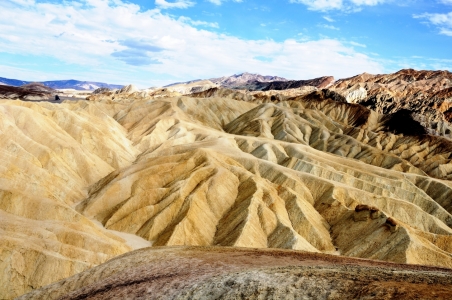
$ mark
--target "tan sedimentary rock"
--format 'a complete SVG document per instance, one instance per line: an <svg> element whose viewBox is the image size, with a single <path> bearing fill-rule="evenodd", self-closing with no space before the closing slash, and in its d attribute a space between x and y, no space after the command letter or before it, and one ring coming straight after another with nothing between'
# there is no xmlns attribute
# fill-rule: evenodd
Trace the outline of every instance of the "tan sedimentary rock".
<svg viewBox="0 0 452 300"><path fill-rule="evenodd" d="M166 87L167 90L171 92L175 92L179 93L183 95L195 93L204 91L213 88L218 87L218 85L214 83L209 80L199 80L197 81L193 81L185 83L175 84Z"/></svg>
<svg viewBox="0 0 452 300"><path fill-rule="evenodd" d="M130 164L135 158L136 153L129 140L125 136L125 130L103 112L92 107L90 112L79 110L76 104L69 109L48 103L30 103L18 101L5 101L0 104L0 193L0 229L1 235L0 258L1 271L0 280L0 299L10 299L31 290L84 270L131 249L122 239L106 231L74 210L73 205L87 197L86 187L96 182L117 168Z"/></svg>
<svg viewBox="0 0 452 300"><path fill-rule="evenodd" d="M8 299L98 264L119 254L144 245L163 246L185 245L278 248L319 252L404 263L452 267L452 169L450 140L433 136L409 136L387 132L385 117L360 105L347 103L344 97L325 90L308 91L309 97L279 96L279 100L272 102L270 92L260 99L253 96L240 101L205 91L202 98L172 96L167 90L158 92L108 93L90 96L92 101L66 102L61 104L0 101L0 212L3 216L0 227L9 244L0 246L0 269L18 271L2 273L0 279L6 293L0 296ZM48 263L49 276L42 276L40 261ZM342 102L332 101L330 97L344 98Z"/></svg>
<svg viewBox="0 0 452 300"><path fill-rule="evenodd" d="M129 94L139 91L137 87L135 85L131 84L126 86L125 86L118 91L117 90L118 95L119 93L124 94Z"/></svg>

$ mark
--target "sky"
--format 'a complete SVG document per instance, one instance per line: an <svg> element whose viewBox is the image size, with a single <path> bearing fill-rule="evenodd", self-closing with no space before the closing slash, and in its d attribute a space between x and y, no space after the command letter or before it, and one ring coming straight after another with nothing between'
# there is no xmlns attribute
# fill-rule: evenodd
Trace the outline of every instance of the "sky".
<svg viewBox="0 0 452 300"><path fill-rule="evenodd" d="M120 84L132 83L142 88L162 86L170 83L226 76L246 72L277 76L295 80L310 79L322 76L334 76L337 80L366 72L374 74L389 73L405 68L452 71L452 0L213 0L1 0L0 17L0 77L36 81L73 79Z"/></svg>

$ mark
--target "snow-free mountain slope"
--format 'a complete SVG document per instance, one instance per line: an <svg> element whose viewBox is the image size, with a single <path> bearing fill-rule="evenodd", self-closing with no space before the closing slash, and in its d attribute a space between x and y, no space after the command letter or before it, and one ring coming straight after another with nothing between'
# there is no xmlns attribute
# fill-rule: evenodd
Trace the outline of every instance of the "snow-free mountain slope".
<svg viewBox="0 0 452 300"><path fill-rule="evenodd" d="M401 110L408 111L431 134L446 136L450 138L452 130L452 74L448 71L418 71L411 69L407 69L391 74L372 75L365 73L349 78L339 80L330 88L346 96L348 102L361 104L382 114L386 114L395 113Z"/></svg>
<svg viewBox="0 0 452 300"><path fill-rule="evenodd" d="M32 83L40 83L50 88L55 89L64 89L87 90L94 90L103 87L113 89L119 89L123 87L122 85L118 85L105 83L88 81L70 80L65 80L45 81L39 82L25 81L0 77L0 85L5 85L17 87Z"/></svg>
<svg viewBox="0 0 452 300"><path fill-rule="evenodd" d="M394 133L394 123L388 117L358 104L347 103L347 96L339 91L309 87L279 91L249 92L216 88L188 96L167 89L141 90L129 86L119 91L91 95L88 101L69 101L61 104L4 100L0 102L0 215L0 229L5 242L0 247L0 298L9 299L88 269L116 256L144 246L221 246L289 249L401 263L430 265L452 268L452 141L441 136ZM321 284L322 289L334 291L327 282ZM415 281L414 291L426 281Z"/></svg>

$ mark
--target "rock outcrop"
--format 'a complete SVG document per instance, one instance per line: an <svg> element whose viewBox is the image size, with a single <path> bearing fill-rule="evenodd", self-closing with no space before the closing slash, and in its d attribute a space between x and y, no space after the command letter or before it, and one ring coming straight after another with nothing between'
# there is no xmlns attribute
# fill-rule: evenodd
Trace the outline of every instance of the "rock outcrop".
<svg viewBox="0 0 452 300"><path fill-rule="evenodd" d="M334 81L334 77L330 76L326 76L322 77L308 80L301 80L279 81L275 81L267 83L261 87L258 87L253 90L269 91L270 90L282 90L298 88L306 86L312 86L321 89L326 88L332 85Z"/></svg>
<svg viewBox="0 0 452 300"><path fill-rule="evenodd" d="M409 112L430 134L451 137L452 123L452 73L445 71L418 71L411 69L407 69L391 74L373 75L366 73L349 78L339 80L333 84L330 88L346 97L348 102L361 104L376 111L381 114L394 114L401 110Z"/></svg>
<svg viewBox="0 0 452 300"><path fill-rule="evenodd" d="M93 91L92 94L97 94L108 93L112 91L111 89L103 87L99 88L98 88Z"/></svg>
<svg viewBox="0 0 452 300"><path fill-rule="evenodd" d="M117 93L126 94L131 94L135 92L138 92L139 90L135 85L131 84L129 85L127 85L123 87L119 90L118 89Z"/></svg>
<svg viewBox="0 0 452 300"><path fill-rule="evenodd" d="M4 85L0 85L0 99L9 99L13 100L18 99L26 101L37 101L48 100L52 96L53 92L43 89L37 89L37 86L35 85L20 87L16 87Z"/></svg>
<svg viewBox="0 0 452 300"><path fill-rule="evenodd" d="M41 92L50 94L54 94L56 91L53 89L41 83L33 82L20 86L20 88L21 88L28 91Z"/></svg>
<svg viewBox="0 0 452 300"><path fill-rule="evenodd" d="M163 87L165 88L171 92L176 92L181 94L184 95L201 92L212 88L219 87L217 86L219 85L214 83L209 80L197 80L193 81L190 81L190 82L174 84Z"/></svg>

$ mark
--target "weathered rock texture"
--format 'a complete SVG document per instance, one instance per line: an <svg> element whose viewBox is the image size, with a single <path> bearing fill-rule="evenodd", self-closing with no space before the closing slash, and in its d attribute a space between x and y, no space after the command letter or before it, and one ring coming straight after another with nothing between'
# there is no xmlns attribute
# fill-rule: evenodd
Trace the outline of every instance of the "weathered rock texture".
<svg viewBox="0 0 452 300"><path fill-rule="evenodd" d="M320 89L329 87L334 81L334 77L330 76L326 76L322 77L308 80L301 80L279 81L275 81L267 83L263 85L258 86L253 90L260 90L264 91L275 90L282 90L298 88L306 86L312 86Z"/></svg>
<svg viewBox="0 0 452 300"><path fill-rule="evenodd" d="M430 135L412 136L391 133L387 118L361 105L335 101L330 98L346 99L339 94L328 90L305 91L304 96L282 96L268 92L239 101L212 94L210 98L175 97L166 89L149 92L126 88L122 91L93 95L90 101L68 102L61 104L0 101L0 226L2 242L0 246L0 298L9 299L82 271L132 249L148 245L159 246L223 246L290 249L382 260L391 262L452 267L452 143L448 139ZM264 274L280 274L273 269ZM324 286L328 289L331 281L326 279ZM243 273L247 279L254 273Z"/></svg>
<svg viewBox="0 0 452 300"><path fill-rule="evenodd" d="M44 92L50 94L54 94L56 91L53 89L41 83L36 82L32 82L21 86L19 87L25 90L39 92Z"/></svg>
<svg viewBox="0 0 452 300"><path fill-rule="evenodd" d="M52 96L52 92L47 89L38 89L39 86L35 84L31 84L23 87L16 87L4 85L0 85L0 99L18 99L22 100L31 101L48 100Z"/></svg>
<svg viewBox="0 0 452 300"><path fill-rule="evenodd" d="M19 298L36 300L45 299L208 299L440 299L450 299L452 295L452 270L437 268L394 264L304 252L274 250L208 247L167 247L141 249L114 259L104 264Z"/></svg>
<svg viewBox="0 0 452 300"><path fill-rule="evenodd" d="M361 104L382 114L392 114L402 110L409 111L418 122L426 128L429 133L444 136L451 137L452 123L452 73L445 71L418 71L411 69L406 69L392 74L372 75L366 73L349 78L339 80L330 88L341 93L346 97L348 102Z"/></svg>
<svg viewBox="0 0 452 300"><path fill-rule="evenodd" d="M5 101L0 103L0 231L1 235L0 252L0 299L10 299L23 293L87 269L131 249L116 235L112 234L74 210L74 204L88 197L87 188L116 169L130 165L137 153L125 135L125 130L115 121L94 105L87 106L82 102L65 107L48 103L34 103L18 101Z"/></svg>
<svg viewBox="0 0 452 300"><path fill-rule="evenodd" d="M386 116L402 126L423 128L421 131L434 135L452 137L452 73L445 71L418 71L411 69L407 69L391 74L374 75L366 73L349 78L339 80L335 82L333 77L327 76L309 80L294 81L284 80L274 80L264 81L260 79L245 81L240 85L235 84L229 85L225 84L203 91L193 92L191 96L200 97L224 96L238 100L261 102L276 102L290 100L294 97L305 100L314 99L318 100L325 99L330 99L341 102L357 103ZM412 131L395 128L392 133L419 134L419 130ZM232 91L226 88L241 89ZM235 80L232 76L229 80Z"/></svg>
<svg viewBox="0 0 452 300"><path fill-rule="evenodd" d="M168 91L172 92L176 92L181 94L183 95L195 93L200 92L213 88L218 87L218 86L219 85L214 83L209 80L195 80L197 81L192 81L184 83L173 84L165 87Z"/></svg>

